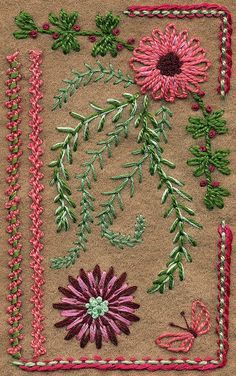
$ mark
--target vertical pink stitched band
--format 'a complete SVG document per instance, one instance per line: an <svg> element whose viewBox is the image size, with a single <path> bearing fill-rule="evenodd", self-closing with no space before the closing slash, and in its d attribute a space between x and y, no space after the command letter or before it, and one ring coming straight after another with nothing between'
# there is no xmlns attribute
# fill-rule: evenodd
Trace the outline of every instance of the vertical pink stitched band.
<svg viewBox="0 0 236 376"><path fill-rule="evenodd" d="M43 209L41 205L42 197L40 192L44 189L44 185L40 181L44 176L41 170L43 163L41 159L43 152L41 147L42 141L40 138L40 133L42 130L41 125L43 121L40 115L42 108L40 101L43 96L40 89L43 82L40 77L42 73L40 66L42 62L42 51L30 51L29 56L32 63L30 67L31 77L29 81L30 85L29 93L31 94L30 102L31 108L29 112L30 120L29 125L32 129L29 136L30 140L29 147L31 154L29 158L32 166L30 169L31 176L30 183L32 187L29 194L32 200L30 217L32 221L31 231L33 236L30 241L32 245L30 255L32 259L30 265L33 270L33 284L31 288L34 294L30 301L33 303L32 316L33 314L32 333L33 338L31 345L34 350L34 359L46 353L46 349L43 345L45 338L42 334L44 328L43 323L44 317L42 313L43 305L43 293L42 286L44 283L43 274L44 270L42 266L43 257L41 253L43 249L42 239L44 234L41 230L42 222L41 216Z"/></svg>
<svg viewBox="0 0 236 376"><path fill-rule="evenodd" d="M6 180L8 187L6 193L7 197L6 208L8 211L7 219L8 225L6 230L9 235L8 243L10 247L8 253L11 258L8 264L10 271L8 278L10 279L9 288L9 294L6 299L11 303L7 309L9 315L8 324L12 327L9 329L10 345L8 352L15 358L20 358L22 346L21 347L20 342L23 338L22 332L23 326L21 323L22 317L21 310L22 300L21 302L22 291L20 287L22 280L21 275L22 271L21 266L22 257L21 252L22 247L21 240L22 235L20 231L19 209L20 199L18 193L20 188L19 179L19 160L22 154L21 147L22 143L21 138L21 131L19 128L21 121L20 115L22 111L20 104L22 99L19 93L21 89L18 83L21 79L21 75L19 72L21 66L18 61L18 51L13 54L6 57L9 64L9 68L6 73L7 77L6 86L6 95L9 99L4 103L8 110L7 116L8 120L7 127L9 131L7 138L9 145L8 163L7 172L8 176Z"/></svg>

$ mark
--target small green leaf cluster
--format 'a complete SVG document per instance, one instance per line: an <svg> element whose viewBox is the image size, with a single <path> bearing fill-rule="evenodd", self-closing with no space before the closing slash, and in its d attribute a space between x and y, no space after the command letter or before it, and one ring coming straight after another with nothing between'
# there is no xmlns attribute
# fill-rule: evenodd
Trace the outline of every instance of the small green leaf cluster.
<svg viewBox="0 0 236 376"><path fill-rule="evenodd" d="M217 171L222 174L228 175L232 172L228 166L230 162L228 158L230 151L227 149L223 149L213 150L212 143L213 140L216 136L224 134L228 131L226 124L226 120L222 118L224 111L222 110L216 111L212 111L211 106L210 108L205 106L203 100L198 96L194 94L194 98L202 113L203 117L190 117L187 129L194 139L204 139L204 144L191 147L190 151L193 156L193 158L188 159L187 164L194 167L193 175L197 177L204 177L204 179L200 181L200 187L206 187L206 190L204 198L204 202L207 208L210 210L214 209L215 207L222 208L224 207L224 198L230 195L229 191L225 188L220 186L218 181L213 180L214 171Z"/></svg>
<svg viewBox="0 0 236 376"><path fill-rule="evenodd" d="M13 34L16 39L25 39L29 37L36 38L38 34L47 34L52 36L54 40L52 47L53 51L61 48L64 54L67 54L72 51L80 52L80 45L76 38L79 36L93 37L95 43L92 50L92 56L104 56L108 53L110 53L112 57L116 57L118 52L119 45L129 50L133 50L133 46L127 42L117 37L115 30L116 30L120 20L120 16L115 16L110 12L103 16L98 14L96 17L96 22L97 30L81 30L81 26L77 24L79 14L76 12L68 13L62 8L58 16L51 12L48 16L49 24L45 24L41 27L37 26L31 14L22 10L15 18L15 22L21 31L15 31Z"/></svg>

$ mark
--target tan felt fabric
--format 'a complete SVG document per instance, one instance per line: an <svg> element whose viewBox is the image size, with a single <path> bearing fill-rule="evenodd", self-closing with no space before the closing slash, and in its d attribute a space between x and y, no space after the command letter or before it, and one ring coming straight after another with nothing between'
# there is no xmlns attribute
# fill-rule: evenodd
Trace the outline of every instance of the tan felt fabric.
<svg viewBox="0 0 236 376"><path fill-rule="evenodd" d="M232 192L231 197L225 199L224 210L207 211L202 202L203 189L199 189L199 183L185 163L189 156L188 149L194 142L185 129L190 111L191 102L189 98L169 106L173 113L173 129L169 134L169 143L165 147L165 156L176 163L174 176L186 182L186 189L194 198L191 206L197 213L196 219L205 227L202 231L191 231L198 241L198 247L191 250L194 263L186 265L186 282L177 282L173 291L163 294L147 295L146 290L166 262L172 245L172 238L167 230L172 221L163 219L164 208L160 204L161 192L156 189L157 179L149 176L146 168L143 185L136 185L136 196L132 199L125 193L125 211L119 214L112 229L132 233L136 214L143 213L148 223L144 236L144 242L132 249L119 251L99 236L99 228L95 225L89 240L88 249L70 270L53 271L49 267L51 258L65 254L75 238L76 225L67 233L56 234L54 219L55 206L52 202L56 192L49 184L52 171L47 166L55 154L50 151L50 146L64 136L58 133L54 127L63 125L76 126L76 121L67 114L72 110L87 114L89 101L103 105L108 97L120 98L123 91L134 93L139 89L135 86L125 89L120 85L98 83L79 90L61 110L51 111L53 96L63 84L62 79L71 77L71 68L82 70L84 61L94 66L95 60L90 54L92 46L85 38L81 38L81 52L63 55L61 51L52 51L50 37L42 36L35 40L15 40L11 34L16 28L13 21L14 16L22 9L31 12L39 25L46 21L50 11L57 13L63 6L67 11L78 10L80 14L80 24L84 29L93 27L95 15L99 12L104 13L110 10L119 15L130 5L137 5L136 1L119 0L115 2L109 1L76 0L59 1L29 0L7 1L0 0L1 51L0 58L2 103L4 99L4 84L7 65L4 57L19 48L22 70L23 120L21 124L24 154L21 160L21 215L23 239L23 284L24 348L23 357L31 358L31 323L32 319L30 299L31 271L29 265L30 235L29 203L29 166L27 145L29 131L27 114L29 107L28 82L29 70L28 49L43 49L43 115L44 183L43 199L44 263L45 273L44 300L45 330L47 353L45 358L91 356L98 354L105 358L120 356L141 358L145 356L169 358L172 354L157 347L154 342L158 334L167 329L168 321L178 322L181 309L189 312L193 299L200 299L207 305L212 319L212 328L209 334L198 339L188 354L189 358L210 356L215 357L217 336L214 331L217 299L217 276L216 271L218 234L217 227L223 217L234 230L235 222L235 171L228 177L220 176L220 182ZM60 296L57 290L58 285L66 286L68 274L76 276L80 267L90 271L97 262L104 271L113 265L118 275L127 270L129 284L138 286L135 301L141 304L138 314L142 320L132 326L130 336L119 336L118 348L106 343L98 352L91 343L82 351L75 340L64 342L65 330L53 328L53 324L59 320L59 313L52 308L52 302L59 302ZM216 109L224 108L230 133L214 140L214 147L231 147L231 165L234 171L236 163L235 142L235 78L232 79L231 90L224 101L216 93L219 65L219 19L205 19L173 20L179 31L187 27L190 36L200 37L202 45L207 51L207 56L213 63L209 73L209 81L203 85L206 94L206 101ZM5 175L7 153L5 108L1 105L1 173L0 184L1 230L1 289L1 326L0 330L1 346L1 376L21 375L22 371L10 365L10 359L6 352L8 345L6 317L6 294L8 282L8 270L7 239L4 203L6 186ZM124 141L113 151L113 158L106 160L104 171L99 171L97 183L93 184L93 192L97 199L95 206L97 212L103 199L101 192L112 188L113 184L109 178L122 171L121 165L133 159L129 152L137 148L136 139L137 131L131 128L129 139ZM164 28L169 21L155 18L129 18L123 15L120 25L123 39L134 36L137 41L144 35L149 35L154 27ZM234 375L236 371L235 348L236 301L235 297L236 269L235 258L233 253L230 314L230 347L227 367L212 372L218 376ZM98 136L93 129L90 141L81 145L70 170L71 176L81 171L80 164L85 156L84 151L93 147L99 139L103 139L104 133ZM127 62L131 55L129 51L122 51L117 58L107 57L99 59L106 65L111 61L116 68L131 72ZM236 2L232 0L218 0L218 4L226 5L232 13L236 15ZM98 375L102 371L90 370L80 370L72 373L79 376ZM71 180L74 197L78 202L77 181ZM138 3L144 5L162 4L160 0ZM200 373L187 371L182 374L193 376ZM153 110L158 109L160 102L152 103ZM126 375L138 375L137 371L128 371ZM168 370L165 375L174 376L176 372ZM180 4L192 4L192 1L182 0ZM110 375L120 375L119 371L111 371ZM140 371L140 376L148 373ZM112 130L108 123L107 131Z"/></svg>

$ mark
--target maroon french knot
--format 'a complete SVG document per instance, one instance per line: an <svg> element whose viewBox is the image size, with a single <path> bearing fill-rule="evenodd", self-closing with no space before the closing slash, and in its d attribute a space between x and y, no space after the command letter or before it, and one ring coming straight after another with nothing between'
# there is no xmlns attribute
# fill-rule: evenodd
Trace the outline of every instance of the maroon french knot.
<svg viewBox="0 0 236 376"><path fill-rule="evenodd" d="M117 49L118 51L122 51L124 48L124 46L123 45L119 43L118 45L117 43Z"/></svg>
<svg viewBox="0 0 236 376"><path fill-rule="evenodd" d="M80 25L74 25L73 28L73 30L79 32L81 29Z"/></svg>
<svg viewBox="0 0 236 376"><path fill-rule="evenodd" d="M45 30L49 30L50 28L50 27L49 23L44 23L42 27L44 31Z"/></svg>
<svg viewBox="0 0 236 376"><path fill-rule="evenodd" d="M53 33L52 36L53 39L58 39L60 37L59 33Z"/></svg>
<svg viewBox="0 0 236 376"><path fill-rule="evenodd" d="M203 187L207 186L207 180L201 180L200 182L200 186Z"/></svg>
<svg viewBox="0 0 236 376"><path fill-rule="evenodd" d="M174 76L181 73L181 67L183 63L181 61L177 55L173 52L170 52L160 58L158 62L157 67L160 71L162 75L167 76Z"/></svg>
<svg viewBox="0 0 236 376"><path fill-rule="evenodd" d="M88 37L88 40L92 43L96 42L96 36L94 35L92 35Z"/></svg>
<svg viewBox="0 0 236 376"><path fill-rule="evenodd" d="M29 36L32 38L36 38L38 35L38 31L36 30L32 30L29 32Z"/></svg>

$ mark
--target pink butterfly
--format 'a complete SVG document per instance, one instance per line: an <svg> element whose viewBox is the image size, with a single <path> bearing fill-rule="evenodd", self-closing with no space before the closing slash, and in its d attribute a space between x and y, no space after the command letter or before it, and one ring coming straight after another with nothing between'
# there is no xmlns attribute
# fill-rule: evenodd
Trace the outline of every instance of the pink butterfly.
<svg viewBox="0 0 236 376"><path fill-rule="evenodd" d="M186 323L186 327L183 327L170 323L170 326L182 329L186 333L176 332L168 333L164 333L157 337L156 341L155 341L158 346L165 348L173 352L188 352L192 347L196 338L200 336L209 332L211 326L210 321L210 315L205 305L201 301L197 300L192 303L192 314L191 325L189 325L186 319L184 311L180 313Z"/></svg>

